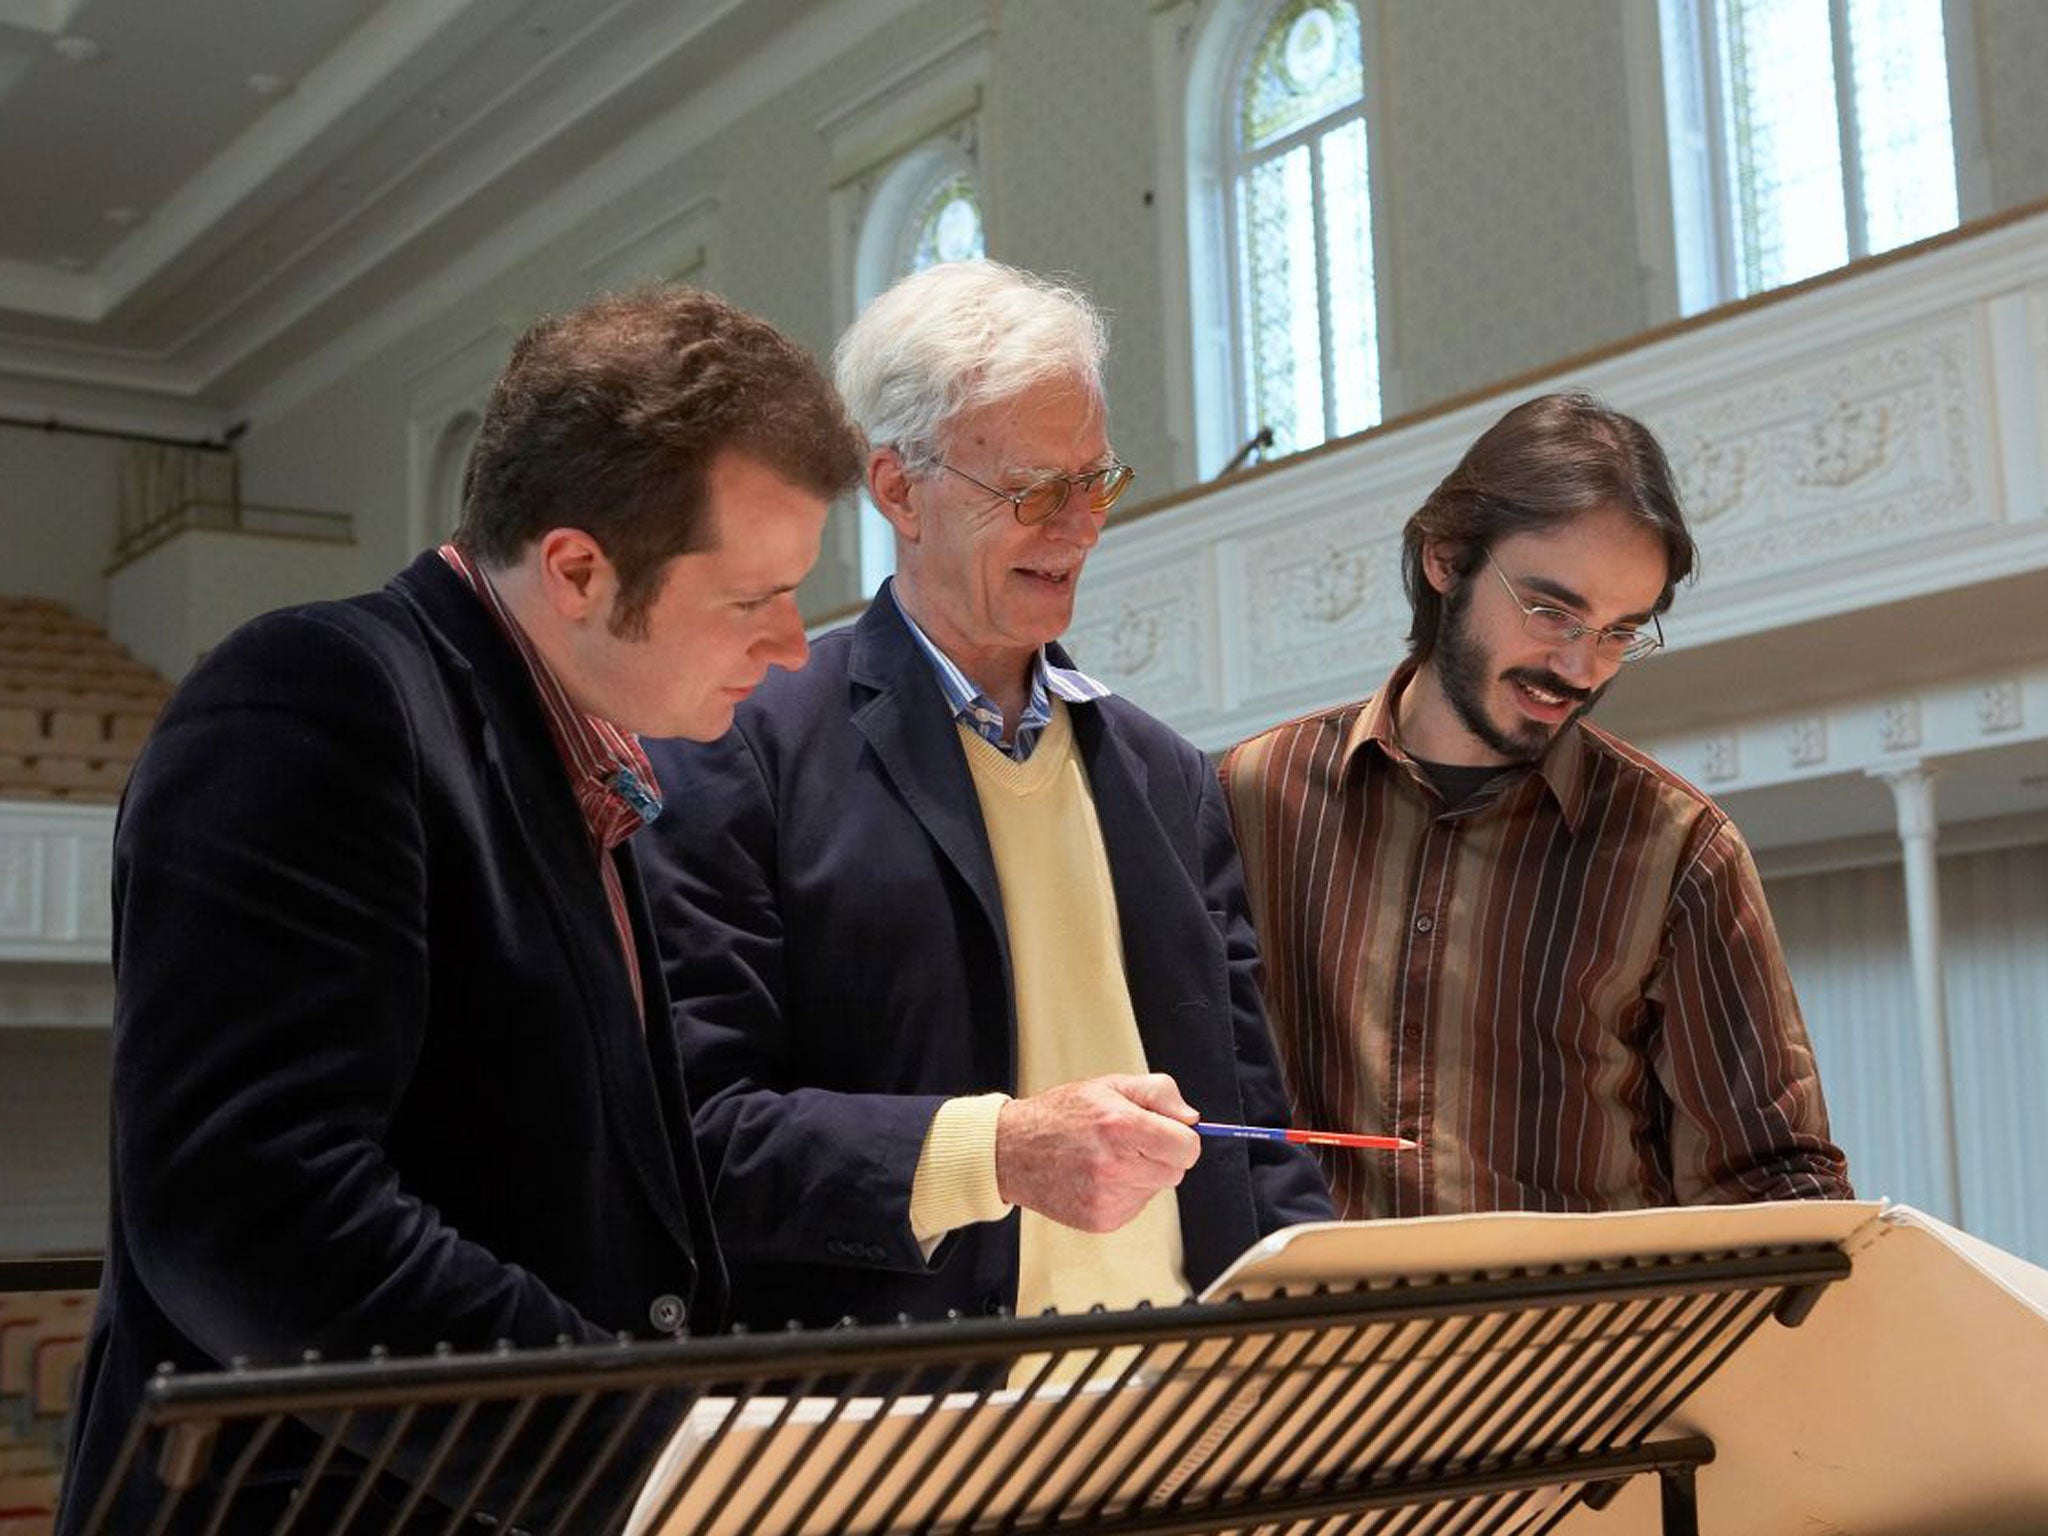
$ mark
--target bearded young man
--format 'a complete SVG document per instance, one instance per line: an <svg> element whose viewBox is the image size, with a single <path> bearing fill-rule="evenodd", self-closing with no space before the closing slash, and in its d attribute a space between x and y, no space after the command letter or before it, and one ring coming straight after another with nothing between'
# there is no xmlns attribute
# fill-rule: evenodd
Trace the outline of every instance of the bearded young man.
<svg viewBox="0 0 2048 1536"><path fill-rule="evenodd" d="M1583 395L1548 395L1517 405L1475 443L1404 529L1404 575L1413 611L1409 654L1373 697L1286 723L1231 750L1221 769L1266 962L1268 1006L1299 1124L1396 1133L1420 1142L1417 1152L1324 1154L1340 1213L1355 1218L1509 1209L1592 1211L1675 1204L1851 1197L1844 1157L1831 1140L1814 1060L1753 860L1733 822L1700 791L1584 719L1623 666L1661 647L1660 616L1696 560L1664 454L1647 428Z"/></svg>

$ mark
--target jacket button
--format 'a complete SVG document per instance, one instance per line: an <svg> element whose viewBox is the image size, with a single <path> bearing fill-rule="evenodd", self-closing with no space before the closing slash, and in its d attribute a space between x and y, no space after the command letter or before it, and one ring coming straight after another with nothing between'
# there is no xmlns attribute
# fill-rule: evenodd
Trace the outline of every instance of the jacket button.
<svg viewBox="0 0 2048 1536"><path fill-rule="evenodd" d="M673 1294L663 1294L654 1299L649 1308L649 1321L657 1331L667 1334L681 1333L686 1317L686 1308L681 1299Z"/></svg>

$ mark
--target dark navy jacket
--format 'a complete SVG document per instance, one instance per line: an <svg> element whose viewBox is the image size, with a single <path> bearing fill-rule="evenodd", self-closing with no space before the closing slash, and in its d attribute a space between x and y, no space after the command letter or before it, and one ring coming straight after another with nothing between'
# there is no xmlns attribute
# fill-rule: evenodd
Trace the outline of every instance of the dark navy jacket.
<svg viewBox="0 0 2048 1536"><path fill-rule="evenodd" d="M153 1369L296 1361L310 1347L331 1360L429 1351L442 1340L461 1350L668 1332L685 1309L694 1328L718 1327L727 1290L691 1138L679 1064L667 1030L642 1028L586 830L524 666L477 598L430 552L374 595L269 614L224 641L177 691L136 766L118 822L114 859L113 1210L101 1299L82 1379L61 1529L76 1530L103 1484ZM648 1016L665 1019L666 1001L629 848L620 867L640 936ZM306 1461L311 1434L287 1425L255 1467L255 1481L286 1484ZM125 1506L112 1530L147 1529L139 1503Z"/></svg>
<svg viewBox="0 0 2048 1536"><path fill-rule="evenodd" d="M720 1235L734 1277L735 1317L757 1327L986 1311L1015 1304L1018 1218L960 1228L925 1262L908 1224L911 1178L929 1121L945 1097L1015 1087L1015 1017L1006 930L994 865L968 767L938 684L885 587L860 622L821 638L801 672L770 674L720 742L650 744L670 810L639 838ZM1117 903L1130 994L1147 1059L1208 1119L1284 1125L1287 1105L1258 990L1255 942L1220 788L1204 754L1126 700L1068 705L1098 814ZM1210 1142L1178 1191L1188 1278L1199 1289L1264 1232L1332 1214L1320 1173L1306 1153L1270 1143Z"/></svg>

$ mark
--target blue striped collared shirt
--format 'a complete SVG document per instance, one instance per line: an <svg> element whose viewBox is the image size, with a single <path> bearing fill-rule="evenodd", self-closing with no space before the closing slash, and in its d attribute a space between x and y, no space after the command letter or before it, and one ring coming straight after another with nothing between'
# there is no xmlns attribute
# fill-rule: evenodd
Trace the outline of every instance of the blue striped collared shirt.
<svg viewBox="0 0 2048 1536"><path fill-rule="evenodd" d="M1051 718L1051 700L1054 696L1070 703L1092 702L1110 696L1112 689L1078 670L1050 663L1043 646L1039 648L1032 668L1030 693L1013 741L1004 741L1002 709L942 652L898 603L898 612L932 665L954 719L961 720L982 737L1020 763L1028 759L1040 734Z"/></svg>

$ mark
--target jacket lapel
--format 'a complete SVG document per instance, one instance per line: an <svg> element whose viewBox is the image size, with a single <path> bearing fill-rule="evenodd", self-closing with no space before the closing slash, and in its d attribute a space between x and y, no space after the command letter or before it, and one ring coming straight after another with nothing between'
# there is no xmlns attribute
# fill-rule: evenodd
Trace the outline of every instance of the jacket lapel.
<svg viewBox="0 0 2048 1536"><path fill-rule="evenodd" d="M1172 1075L1189 1101L1217 1118L1210 1106L1236 1100L1227 1014L1219 1002L1228 996L1221 941L1202 901L1196 850L1175 848L1166 827L1194 820L1175 815L1164 824L1152 801L1155 791L1145 764L1123 744L1098 705L1069 706L1077 747L1087 772L1119 914L1127 984L1149 1064ZM1159 794L1179 796L1179 784L1159 785Z"/></svg>
<svg viewBox="0 0 2048 1536"><path fill-rule="evenodd" d="M489 787L505 801L520 831L521 848L498 850L509 861L523 858L562 946L565 973L573 979L599 1068L608 1115L655 1212L687 1248L693 1245L680 1190L674 1152L652 1075L646 1031L653 1024L639 1015L588 834L523 662L478 600L433 552L426 553L394 581L443 643L474 704L474 749ZM649 1012L667 1027L660 989L648 992ZM637 879L629 862L621 878Z"/></svg>
<svg viewBox="0 0 2048 1536"><path fill-rule="evenodd" d="M857 691L852 717L898 794L974 895L995 936L1001 956L1005 994L1013 996L1006 924L984 821L955 726L928 660L919 650L895 604L890 586L886 582L854 629L848 674Z"/></svg>
<svg viewBox="0 0 2048 1536"><path fill-rule="evenodd" d="M1152 784L1145 762L1125 745L1102 707L1072 706L1076 743L1088 773L1117 903L1129 994L1149 1066L1172 1075L1183 1097L1208 1119L1242 1121L1227 955L1203 894L1200 851L1192 842L1177 847L1169 828L1185 827L1193 838L1198 806L1161 816L1154 799L1184 795L1180 783ZM1244 1143L1210 1145L1179 1187L1186 1269L1192 1275L1216 1274L1256 1235L1255 1205Z"/></svg>

